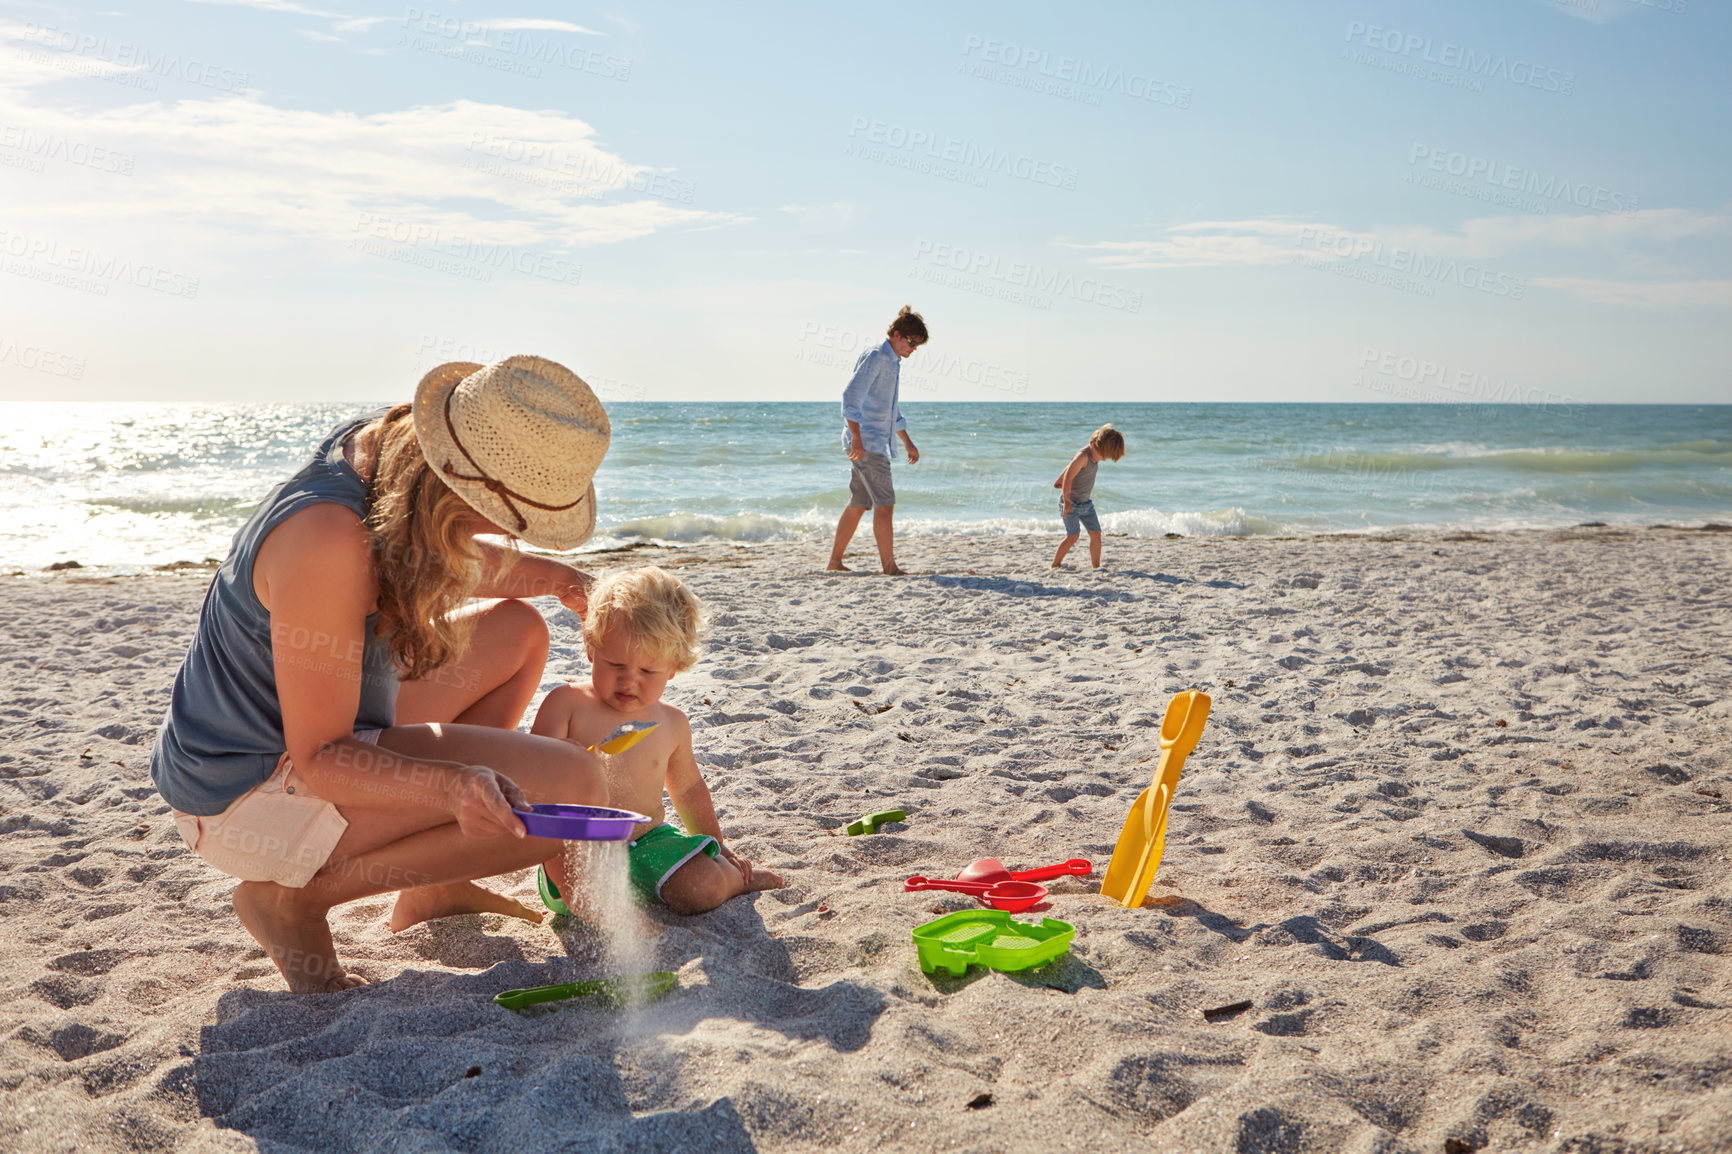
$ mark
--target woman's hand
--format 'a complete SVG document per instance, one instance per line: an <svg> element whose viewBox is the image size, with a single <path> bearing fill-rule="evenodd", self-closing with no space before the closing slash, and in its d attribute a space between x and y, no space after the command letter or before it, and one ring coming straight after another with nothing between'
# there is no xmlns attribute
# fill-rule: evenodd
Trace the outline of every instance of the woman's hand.
<svg viewBox="0 0 1732 1154"><path fill-rule="evenodd" d="M581 618L587 613L587 598L589 590L594 585L594 579L591 574L572 568L571 573L571 581L557 590L557 595L562 605L575 613Z"/></svg>
<svg viewBox="0 0 1732 1154"><path fill-rule="evenodd" d="M530 806L519 787L508 777L484 766L468 766L460 769L451 789L451 812L462 832L470 837L525 837L528 833L513 809L529 810Z"/></svg>

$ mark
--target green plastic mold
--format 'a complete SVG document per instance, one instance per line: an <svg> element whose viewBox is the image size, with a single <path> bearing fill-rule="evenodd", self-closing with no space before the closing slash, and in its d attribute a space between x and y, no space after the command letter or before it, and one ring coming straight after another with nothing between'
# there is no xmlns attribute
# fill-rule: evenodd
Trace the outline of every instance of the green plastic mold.
<svg viewBox="0 0 1732 1154"><path fill-rule="evenodd" d="M954 975L962 975L971 963L1004 972L1022 971L1043 965L1065 954L1075 934L1072 924L1046 917L1039 925L1016 921L1005 910L979 909L950 913L915 928L912 933L922 970L928 974L943 969Z"/></svg>

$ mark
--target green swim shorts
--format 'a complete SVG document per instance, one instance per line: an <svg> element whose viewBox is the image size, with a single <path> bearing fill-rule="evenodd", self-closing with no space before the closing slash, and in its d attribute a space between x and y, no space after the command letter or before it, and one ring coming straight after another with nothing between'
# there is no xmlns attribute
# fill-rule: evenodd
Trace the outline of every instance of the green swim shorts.
<svg viewBox="0 0 1732 1154"><path fill-rule="evenodd" d="M638 839L628 844L628 877L638 903L647 905L660 901L660 890L668 879L700 851L715 859L719 853L719 844L709 835L688 835L674 825L665 823L651 829ZM537 867L537 886L543 902L554 913L569 916L571 912L558 889L547 876L544 867Z"/></svg>
<svg viewBox="0 0 1732 1154"><path fill-rule="evenodd" d="M701 851L713 859L718 856L720 848L714 837L706 835L688 835L673 824L664 823L651 829L628 845L629 879L639 899L646 904L660 900L661 888L670 877Z"/></svg>

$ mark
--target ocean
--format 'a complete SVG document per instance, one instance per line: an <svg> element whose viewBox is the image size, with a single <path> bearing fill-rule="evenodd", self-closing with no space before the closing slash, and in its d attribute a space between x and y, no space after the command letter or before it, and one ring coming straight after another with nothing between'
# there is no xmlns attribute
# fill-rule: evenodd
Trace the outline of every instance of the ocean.
<svg viewBox="0 0 1732 1154"><path fill-rule="evenodd" d="M1380 530L1548 528L1586 523L1699 525L1732 522L1732 405L1692 406L1323 404L905 403L904 412L923 460L895 468L899 534L987 533L1054 543L1061 532L1053 479L1096 427L1111 420L1127 437L1127 457L1101 465L1094 498L1107 533L1133 536L1284 535ZM375 406L39 403L0 405L0 567L30 570L65 561L124 571L225 555L233 532L265 491L299 467L331 425ZM614 403L612 447L598 477L599 531L586 550L632 543L809 541L821 553L849 493L837 403Z"/></svg>

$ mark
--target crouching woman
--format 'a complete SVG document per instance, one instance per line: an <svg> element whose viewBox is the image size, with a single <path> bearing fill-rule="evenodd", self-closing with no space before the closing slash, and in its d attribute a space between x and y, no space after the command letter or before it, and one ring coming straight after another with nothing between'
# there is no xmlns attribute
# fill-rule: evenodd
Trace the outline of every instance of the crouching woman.
<svg viewBox="0 0 1732 1154"><path fill-rule="evenodd" d="M590 536L596 514L592 478L610 440L607 414L584 382L554 361L520 355L487 367L458 363L438 367L419 383L414 402L346 422L331 432L305 467L266 496L239 533L209 590L151 757L152 775L190 849L240 882L232 895L235 912L296 992L340 990L364 983L337 959L326 915L339 904L395 890L392 930L451 914L487 911L536 918L516 902L473 883L554 858L561 843L530 837L513 811L538 802L606 804L606 787L595 758L568 743L516 732L542 676L549 643L544 619L524 598L550 594L581 615L590 577L567 564L476 538L502 535L553 550L571 549Z"/></svg>

